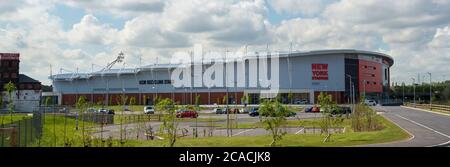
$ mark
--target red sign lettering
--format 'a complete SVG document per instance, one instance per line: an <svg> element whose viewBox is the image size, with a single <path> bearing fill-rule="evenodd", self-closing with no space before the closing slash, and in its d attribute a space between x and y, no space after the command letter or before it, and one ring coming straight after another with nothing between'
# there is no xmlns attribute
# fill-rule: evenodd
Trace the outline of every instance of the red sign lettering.
<svg viewBox="0 0 450 167"><path fill-rule="evenodd" d="M328 80L328 64L312 64L312 80Z"/></svg>

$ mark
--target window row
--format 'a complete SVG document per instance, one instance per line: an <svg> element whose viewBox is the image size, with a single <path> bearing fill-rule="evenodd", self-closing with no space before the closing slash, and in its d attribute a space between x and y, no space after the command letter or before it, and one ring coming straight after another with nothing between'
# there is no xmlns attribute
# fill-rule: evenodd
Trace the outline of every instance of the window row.
<svg viewBox="0 0 450 167"><path fill-rule="evenodd" d="M374 82L366 81L366 85L368 85L372 83L374 84L372 85L376 85L377 83L378 82Z"/></svg>
<svg viewBox="0 0 450 167"><path fill-rule="evenodd" d="M41 85L39 84L19 84L19 89L30 89L37 90L41 89Z"/></svg>
<svg viewBox="0 0 450 167"><path fill-rule="evenodd" d="M18 67L18 63L20 62L17 61L1 61L0 66L1 67Z"/></svg>
<svg viewBox="0 0 450 167"><path fill-rule="evenodd" d="M143 85L146 84L172 84L172 80L141 80L140 79L139 84Z"/></svg>
<svg viewBox="0 0 450 167"><path fill-rule="evenodd" d="M370 66L364 65L363 68L366 69L370 68L374 70L376 70L376 67L372 66Z"/></svg>
<svg viewBox="0 0 450 167"><path fill-rule="evenodd" d="M17 76L18 78L17 73L0 73L0 78L17 78Z"/></svg>

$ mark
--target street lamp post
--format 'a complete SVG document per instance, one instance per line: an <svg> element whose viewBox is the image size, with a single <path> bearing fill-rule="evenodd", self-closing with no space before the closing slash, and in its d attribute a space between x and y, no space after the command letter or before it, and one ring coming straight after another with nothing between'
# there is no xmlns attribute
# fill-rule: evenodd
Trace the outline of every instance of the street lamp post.
<svg viewBox="0 0 450 167"><path fill-rule="evenodd" d="M404 98L405 100L404 92L405 84L406 83L402 82L402 102L404 105Z"/></svg>
<svg viewBox="0 0 450 167"><path fill-rule="evenodd" d="M413 78L411 78L413 82L413 96L414 94L413 99L414 107L416 107L416 103L415 90L415 79Z"/></svg>
<svg viewBox="0 0 450 167"><path fill-rule="evenodd" d="M366 100L366 80L363 80L364 84L363 82L363 86L364 90L363 89L364 93L364 100Z"/></svg>
<svg viewBox="0 0 450 167"><path fill-rule="evenodd" d="M429 71L428 73L430 77L430 85L429 92L430 100L429 98L430 102L430 110L432 110L432 81L431 74Z"/></svg>
<svg viewBox="0 0 450 167"><path fill-rule="evenodd" d="M346 77L350 78L349 79L349 91L350 101L352 108L352 113L355 111L353 111L354 109L353 103L353 99L352 84L352 76L347 74L346 73Z"/></svg>

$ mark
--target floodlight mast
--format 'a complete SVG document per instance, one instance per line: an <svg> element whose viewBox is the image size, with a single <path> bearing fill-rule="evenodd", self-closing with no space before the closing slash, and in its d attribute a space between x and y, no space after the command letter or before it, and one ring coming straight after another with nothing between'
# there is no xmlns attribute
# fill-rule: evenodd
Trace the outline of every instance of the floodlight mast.
<svg viewBox="0 0 450 167"><path fill-rule="evenodd" d="M113 61L107 64L108 65L101 70L103 73L103 71L111 69L116 63L120 63L123 62L124 57L124 53L122 52L120 52L118 57Z"/></svg>

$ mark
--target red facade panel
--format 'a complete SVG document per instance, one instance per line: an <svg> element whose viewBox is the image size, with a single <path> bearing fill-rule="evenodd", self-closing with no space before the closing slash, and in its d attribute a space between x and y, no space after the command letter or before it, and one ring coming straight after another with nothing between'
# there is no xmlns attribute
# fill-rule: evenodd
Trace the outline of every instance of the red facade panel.
<svg viewBox="0 0 450 167"><path fill-rule="evenodd" d="M358 72L359 78L359 92L363 93L364 91L368 93L375 92L379 93L382 92L382 70L381 65L380 63L364 60L359 60L359 68Z"/></svg>

